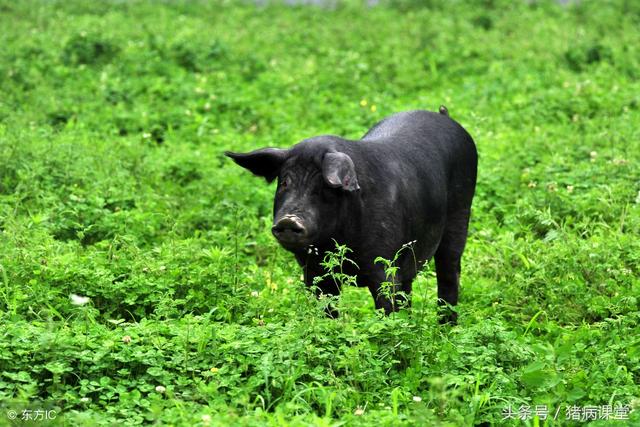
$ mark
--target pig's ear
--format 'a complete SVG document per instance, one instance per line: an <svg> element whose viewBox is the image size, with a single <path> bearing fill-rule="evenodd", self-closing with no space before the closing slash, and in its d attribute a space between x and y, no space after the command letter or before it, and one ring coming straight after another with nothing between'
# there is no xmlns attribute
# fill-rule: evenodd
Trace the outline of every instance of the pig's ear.
<svg viewBox="0 0 640 427"><path fill-rule="evenodd" d="M263 177L270 183L278 176L282 165L288 154L288 150L284 149L270 148L263 148L247 153L237 153L226 151L225 155L233 159L240 166L247 169L255 175Z"/></svg>
<svg viewBox="0 0 640 427"><path fill-rule="evenodd" d="M344 190L349 191L356 191L360 189L357 179L355 168L352 159L346 154L338 152L330 152L325 154L322 163L322 171L325 182L330 186L334 188L340 187Z"/></svg>

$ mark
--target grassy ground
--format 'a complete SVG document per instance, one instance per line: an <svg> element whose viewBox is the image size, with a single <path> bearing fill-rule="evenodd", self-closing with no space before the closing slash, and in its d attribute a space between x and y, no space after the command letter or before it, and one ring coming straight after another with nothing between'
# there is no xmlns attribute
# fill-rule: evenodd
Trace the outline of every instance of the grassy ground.
<svg viewBox="0 0 640 427"><path fill-rule="evenodd" d="M640 413L640 6L634 1L580 1L565 7L545 2L459 1L455 2L398 0L368 9L353 0L329 11L311 7L255 7L237 2L0 1L0 403L0 425L8 424L7 411L47 407L57 411L57 423L88 426L158 422L163 425L536 425L639 425ZM459 327L438 327L435 314L435 277L428 267L416 280L413 312L380 319L366 290L347 288L340 304L343 315L338 321L323 318L321 305L306 293L293 258L276 244L269 231L273 187L251 177L223 156L221 151L290 145L305 137L328 133L357 138L383 116L410 108L436 109L441 104L474 135L480 153L479 180L467 252L464 257ZM589 405L636 408L627 421L567 421L567 411ZM543 404L558 420L502 420L510 404L514 412ZM71 293L91 298L85 305L73 305Z"/></svg>

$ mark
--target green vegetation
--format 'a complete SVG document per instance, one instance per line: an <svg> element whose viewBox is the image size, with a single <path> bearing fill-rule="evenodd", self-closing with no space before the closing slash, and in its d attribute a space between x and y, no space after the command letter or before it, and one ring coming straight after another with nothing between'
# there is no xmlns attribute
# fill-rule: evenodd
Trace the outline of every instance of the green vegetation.
<svg viewBox="0 0 640 427"><path fill-rule="evenodd" d="M0 407L0 426L9 422L5 411L52 405L67 425L128 425L158 421L162 425L448 425L501 424L505 407L547 405L551 414L560 407L558 421L510 420L511 425L583 425L565 420L567 406L630 405L629 421L594 421L593 425L640 425L640 4L635 1L576 1L566 6L540 1L430 1L390 0L370 9L353 0L333 8L261 6L232 1L156 2L0 1ZM463 270L459 327L437 325L435 277L428 267L416 280L413 311L380 319L366 290L347 287L340 303L341 319L325 319L322 304L305 291L296 262L269 235L273 187L241 170L221 154L226 148L240 151L265 146L289 146L303 138L326 133L358 138L380 118L398 111L420 108L435 110L441 104L474 135L480 154L479 181ZM87 304L74 306L71 294L91 298Z"/></svg>

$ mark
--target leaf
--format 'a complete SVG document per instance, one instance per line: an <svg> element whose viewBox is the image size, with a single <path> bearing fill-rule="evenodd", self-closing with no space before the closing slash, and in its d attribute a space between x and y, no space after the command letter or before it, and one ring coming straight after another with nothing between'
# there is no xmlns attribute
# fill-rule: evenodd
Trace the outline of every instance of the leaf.
<svg viewBox="0 0 640 427"><path fill-rule="evenodd" d="M585 396L587 394L585 390L580 387L575 387L573 388L567 392L567 400L570 402L574 402L579 400Z"/></svg>
<svg viewBox="0 0 640 427"><path fill-rule="evenodd" d="M547 367L544 361L535 361L523 369L520 379L522 383L530 387L537 388L555 386L560 380L560 378L555 371Z"/></svg>

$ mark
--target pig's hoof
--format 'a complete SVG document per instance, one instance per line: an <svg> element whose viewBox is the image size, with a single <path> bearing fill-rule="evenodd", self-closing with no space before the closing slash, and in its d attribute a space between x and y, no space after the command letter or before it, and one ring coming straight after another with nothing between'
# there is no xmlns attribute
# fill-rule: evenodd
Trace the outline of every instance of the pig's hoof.
<svg viewBox="0 0 640 427"><path fill-rule="evenodd" d="M442 325L449 325L453 326L457 325L457 321L458 315L455 311L447 307L443 307L439 312L439 323Z"/></svg>
<svg viewBox="0 0 640 427"><path fill-rule="evenodd" d="M325 312L326 316L329 318L333 319L337 319L339 316L339 312L337 309L330 307L326 307Z"/></svg>

